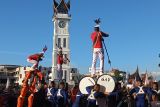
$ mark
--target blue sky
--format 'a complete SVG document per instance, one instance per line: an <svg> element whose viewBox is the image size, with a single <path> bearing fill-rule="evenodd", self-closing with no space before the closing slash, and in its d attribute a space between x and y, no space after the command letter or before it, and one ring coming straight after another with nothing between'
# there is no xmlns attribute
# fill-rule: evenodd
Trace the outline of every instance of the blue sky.
<svg viewBox="0 0 160 107"><path fill-rule="evenodd" d="M144 72L147 68L148 71L160 71L157 65L160 61L158 55L160 52L160 29L160 16L159 11L160 13L160 0L71 0L71 11L72 19L70 23L70 35L71 61L71 65L80 69L81 73L87 73L88 68L91 64L92 57L92 53L90 35L93 30L94 22L92 21L96 18L100 17L102 21L101 26L101 30L110 34L110 38L105 38L105 42L107 46L112 64L112 68L117 68L130 72L134 72L138 64L140 70ZM26 60L26 57L30 54L35 53L41 51L41 49L45 44L48 46L48 50L45 56L45 60L40 63L44 66L51 66L52 62L52 46L53 26L52 17L53 13L52 4L52 0L0 0L0 35L1 39L0 46L0 64L8 64L29 65ZM107 57L105 54L105 70L111 69L107 63Z"/></svg>

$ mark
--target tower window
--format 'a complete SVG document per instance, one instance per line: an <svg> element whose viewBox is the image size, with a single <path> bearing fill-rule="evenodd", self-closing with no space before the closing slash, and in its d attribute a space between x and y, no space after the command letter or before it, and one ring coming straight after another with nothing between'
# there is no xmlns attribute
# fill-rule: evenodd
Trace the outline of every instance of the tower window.
<svg viewBox="0 0 160 107"><path fill-rule="evenodd" d="M63 38L63 47L66 48L66 38Z"/></svg>
<svg viewBox="0 0 160 107"><path fill-rule="evenodd" d="M61 47L61 38L58 38L58 47Z"/></svg>

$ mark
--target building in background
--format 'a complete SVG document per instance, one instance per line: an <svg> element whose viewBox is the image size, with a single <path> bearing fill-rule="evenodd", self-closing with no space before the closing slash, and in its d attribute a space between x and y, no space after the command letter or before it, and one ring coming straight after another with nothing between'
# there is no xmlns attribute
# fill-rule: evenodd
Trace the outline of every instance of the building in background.
<svg viewBox="0 0 160 107"><path fill-rule="evenodd" d="M2 88L6 87L7 81L8 79L9 81L9 85L11 86L17 83L18 83L19 79L19 71L15 70L19 67L21 66L19 65L0 65L0 87Z"/></svg>
<svg viewBox="0 0 160 107"><path fill-rule="evenodd" d="M66 82L70 85L74 85L78 83L79 83L80 79L81 79L81 75L78 70L77 68L70 68L67 72L69 76L70 77L63 77L63 79L66 80L64 78L68 78L69 80ZM52 81L52 73L49 73L47 77L48 79L49 77L48 82ZM54 79L55 81L59 81L60 80Z"/></svg>
<svg viewBox="0 0 160 107"><path fill-rule="evenodd" d="M124 71L122 71L118 69L112 69L111 71L106 74L108 74L116 78L116 81L120 81L125 82L126 78L126 72Z"/></svg>
<svg viewBox="0 0 160 107"><path fill-rule="evenodd" d="M30 69L30 67L19 67L15 70L18 72L19 72L19 77L18 75L19 80L18 78L18 84L21 85L22 85L22 83L25 77L26 71L27 73Z"/></svg>
<svg viewBox="0 0 160 107"><path fill-rule="evenodd" d="M16 84L22 85L23 79L24 81L25 75L28 71L29 73L30 67L31 66L22 67L24 66L16 65L0 65L0 86L1 88L5 88L7 83L7 81L8 79L11 86L13 85L14 86ZM80 76L79 72L77 68L70 68L68 71L70 80L68 82L69 84L74 85L74 84L79 82ZM44 77L46 83L49 83L49 81L52 81L52 71L51 73L52 68L50 67L43 67L41 66L40 65L39 70L43 73ZM30 84L30 79L29 82Z"/></svg>
<svg viewBox="0 0 160 107"><path fill-rule="evenodd" d="M62 47L63 52L64 56L66 56L69 60L70 58L70 49L69 45L70 41L69 37L70 39L69 27L69 23L71 18L69 14L70 6L70 0L66 3L65 0L62 0L58 1L54 0L54 8L53 6L54 14L53 18L54 26L54 30L53 41L53 45L52 62L52 73L51 78L52 80L56 80L58 78L57 75L57 57L58 47ZM70 80L70 71L71 67L70 66L70 62L67 61L66 63L62 65L63 73L63 79L67 81L65 82L69 82Z"/></svg>

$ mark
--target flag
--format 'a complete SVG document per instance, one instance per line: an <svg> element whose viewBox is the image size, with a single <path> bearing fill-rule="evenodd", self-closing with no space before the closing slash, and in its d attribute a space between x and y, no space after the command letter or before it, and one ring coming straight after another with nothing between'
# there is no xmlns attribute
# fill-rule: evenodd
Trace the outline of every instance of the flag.
<svg viewBox="0 0 160 107"><path fill-rule="evenodd" d="M43 49L44 54L47 50L47 46L45 45Z"/></svg>

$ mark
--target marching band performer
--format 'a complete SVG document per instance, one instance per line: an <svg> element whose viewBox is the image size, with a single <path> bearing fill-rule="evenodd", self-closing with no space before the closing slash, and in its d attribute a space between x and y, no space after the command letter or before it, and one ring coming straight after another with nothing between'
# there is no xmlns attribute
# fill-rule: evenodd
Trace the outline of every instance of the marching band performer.
<svg viewBox="0 0 160 107"><path fill-rule="evenodd" d="M42 52L31 55L27 58L27 60L28 62L33 64L31 68L32 71L36 69L37 69L39 61L41 61L43 59L44 55L45 51L46 53L47 47L45 46L42 51Z"/></svg>
<svg viewBox="0 0 160 107"><path fill-rule="evenodd" d="M122 92L121 83L116 83L116 86L113 92L110 92L107 97L107 105L110 107L116 107L122 98Z"/></svg>
<svg viewBox="0 0 160 107"><path fill-rule="evenodd" d="M60 82L60 84L59 88L56 92L54 96L54 100L56 101L56 107L65 107L67 104L68 95L65 89L65 85L64 82Z"/></svg>
<svg viewBox="0 0 160 107"><path fill-rule="evenodd" d="M152 95L149 97L151 97L150 100L151 98L151 103L152 107L157 107L157 105L158 107L157 102L160 101L160 92L158 90L158 83L157 82L153 82L151 92L152 90Z"/></svg>
<svg viewBox="0 0 160 107"><path fill-rule="evenodd" d="M107 37L110 35L99 30L101 29L99 27L100 19L97 19L96 21L95 19L96 25L94 28L94 32L92 32L91 37L91 39L93 43L93 57L91 71L91 76L93 76L95 74L96 70L96 65L97 57L99 57L100 61L99 75L102 75L103 74L104 64L104 52L102 44L103 38L103 37Z"/></svg>
<svg viewBox="0 0 160 107"><path fill-rule="evenodd" d="M44 52L45 53L47 49L46 45L43 49L43 52L34 54L29 56L27 59L27 61L33 64L29 72L26 73L23 83L20 95L17 100L17 107L22 107L24 102L24 99L28 90L30 90L31 94L28 98L28 107L32 107L33 104L34 94L36 91L36 90L35 86L37 81L36 78L36 74L39 78L39 81L44 83L43 75L40 71L39 69L38 71L38 65L39 61L41 61L44 56ZM28 79L30 79L32 74L34 75L33 79L33 83L32 81L31 86L28 85Z"/></svg>
<svg viewBox="0 0 160 107"><path fill-rule="evenodd" d="M134 98L136 103L136 107L146 107L147 105L146 100L146 96L152 93L153 92L149 91L151 90L145 87L143 87L142 82L143 81L139 78L137 78L136 81L136 87L134 88L130 91L130 95L133 95Z"/></svg>
<svg viewBox="0 0 160 107"><path fill-rule="evenodd" d="M59 51L57 55L57 74L58 72L57 76L59 80L62 80L63 74L62 66L63 62L64 58L63 60L62 48L60 46Z"/></svg>
<svg viewBox="0 0 160 107"><path fill-rule="evenodd" d="M98 98L103 97L106 95L104 93L100 92L100 85L99 84L95 84L93 88L93 89L90 87L88 87L86 88L89 94L88 97L88 102L87 107L98 107L97 97Z"/></svg>
<svg viewBox="0 0 160 107"><path fill-rule="evenodd" d="M67 61L70 62L70 60L68 59L66 54L63 54L62 47L59 47L56 45L58 48L59 49L57 55L57 76L59 81L63 80L62 79L63 75L62 65L67 63Z"/></svg>
<svg viewBox="0 0 160 107"><path fill-rule="evenodd" d="M49 87L47 89L47 93L46 91L48 100L52 106L53 107L57 106L56 105L56 103L54 99L54 96L57 90L57 88L55 88L55 82L53 81L51 81L51 83Z"/></svg>
<svg viewBox="0 0 160 107"><path fill-rule="evenodd" d="M159 96L157 95L160 94L159 90L158 89L158 83L156 82L154 82L152 88L152 92L156 94L155 95Z"/></svg>

